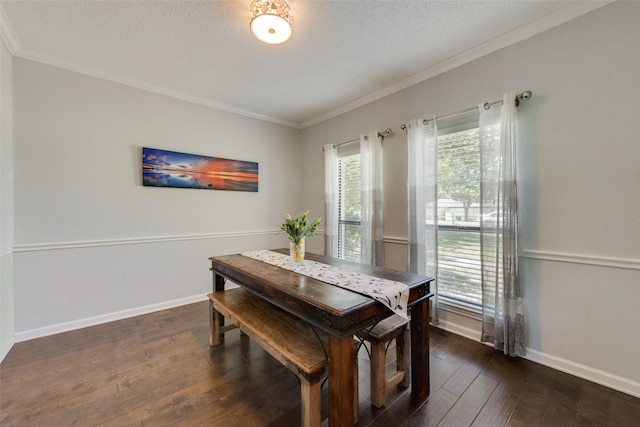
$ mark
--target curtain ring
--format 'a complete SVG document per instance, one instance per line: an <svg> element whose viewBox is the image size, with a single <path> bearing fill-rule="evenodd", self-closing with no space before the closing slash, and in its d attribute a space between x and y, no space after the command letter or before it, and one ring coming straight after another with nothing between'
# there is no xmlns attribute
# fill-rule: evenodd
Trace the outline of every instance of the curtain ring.
<svg viewBox="0 0 640 427"><path fill-rule="evenodd" d="M484 107L485 110L489 110L491 108L491 104L487 102L486 102L483 107Z"/></svg>

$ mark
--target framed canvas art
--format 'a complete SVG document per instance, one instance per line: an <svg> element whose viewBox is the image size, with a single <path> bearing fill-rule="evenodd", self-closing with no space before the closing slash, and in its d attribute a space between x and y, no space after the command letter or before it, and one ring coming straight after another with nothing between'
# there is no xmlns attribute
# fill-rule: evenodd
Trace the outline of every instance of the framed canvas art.
<svg viewBox="0 0 640 427"><path fill-rule="evenodd" d="M258 192L258 163L254 162L236 160L177 152L144 147L142 147L142 180L144 186L148 186L238 191Z"/></svg>

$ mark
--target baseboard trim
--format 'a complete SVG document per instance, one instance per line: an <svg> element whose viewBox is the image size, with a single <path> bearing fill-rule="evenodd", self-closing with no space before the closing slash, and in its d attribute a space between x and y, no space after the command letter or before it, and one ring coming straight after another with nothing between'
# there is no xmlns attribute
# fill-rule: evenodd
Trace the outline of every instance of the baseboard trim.
<svg viewBox="0 0 640 427"><path fill-rule="evenodd" d="M9 346L7 347L5 351L2 352L2 354L0 354L0 362L2 362L13 346L14 342L11 342Z"/></svg>
<svg viewBox="0 0 640 427"><path fill-rule="evenodd" d="M201 294L193 296L106 314L78 320L20 332L14 334L14 343L61 333L136 316L206 300L206 295ZM640 383L594 368L528 348L524 358L531 361L619 391L632 396L640 398ZM441 321L436 327L466 338L480 343L478 331L452 322ZM6 354L2 354L0 360L3 360ZM10 350L10 346L6 353ZM487 345L491 344L481 343Z"/></svg>
<svg viewBox="0 0 640 427"><path fill-rule="evenodd" d="M192 296L144 306L135 308L77 320L29 330L14 333L14 342L20 342L52 335L106 323L162 310L189 304L206 300L205 293Z"/></svg>
<svg viewBox="0 0 640 427"><path fill-rule="evenodd" d="M575 376L619 391L635 397L640 398L640 382L633 381L604 371L564 359L531 349L527 349L526 359L558 370Z"/></svg>
<svg viewBox="0 0 640 427"><path fill-rule="evenodd" d="M529 348L528 347L524 358L531 361L557 370L610 388L635 397L640 398L640 383L591 367L568 360L551 355ZM451 322L441 321L436 327L477 342L490 346L492 344L480 342L480 332Z"/></svg>
<svg viewBox="0 0 640 427"><path fill-rule="evenodd" d="M470 328L464 327L454 323L439 319L438 324L433 326L455 334L474 341L479 342L480 332L476 330Z"/></svg>

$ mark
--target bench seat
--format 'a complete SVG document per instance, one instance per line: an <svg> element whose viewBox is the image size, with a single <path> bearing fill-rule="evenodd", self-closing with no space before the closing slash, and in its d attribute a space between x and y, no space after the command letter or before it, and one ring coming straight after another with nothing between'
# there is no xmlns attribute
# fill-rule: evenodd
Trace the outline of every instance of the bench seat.
<svg viewBox="0 0 640 427"><path fill-rule="evenodd" d="M302 404L302 426L319 426L321 414L321 381L328 375L328 364L325 350L328 344L328 336L323 331L314 331L309 324L242 288L236 288L209 294L212 332L211 341L212 346L220 344L220 336L227 329L222 326L221 314L227 320L256 342L266 351L291 371L300 379Z"/></svg>

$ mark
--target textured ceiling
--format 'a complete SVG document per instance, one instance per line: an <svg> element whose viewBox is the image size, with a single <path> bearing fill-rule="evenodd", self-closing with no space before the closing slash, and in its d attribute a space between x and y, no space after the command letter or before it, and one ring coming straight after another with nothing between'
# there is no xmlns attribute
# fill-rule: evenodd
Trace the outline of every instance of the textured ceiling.
<svg viewBox="0 0 640 427"><path fill-rule="evenodd" d="M2 35L14 55L47 63L285 125L302 128L425 79L441 72L576 17L609 2L585 1L496 0L402 1L315 1L293 0L295 27L292 40L281 46L264 45L253 38L249 31L248 0L219 1L11 1L2 0Z"/></svg>

